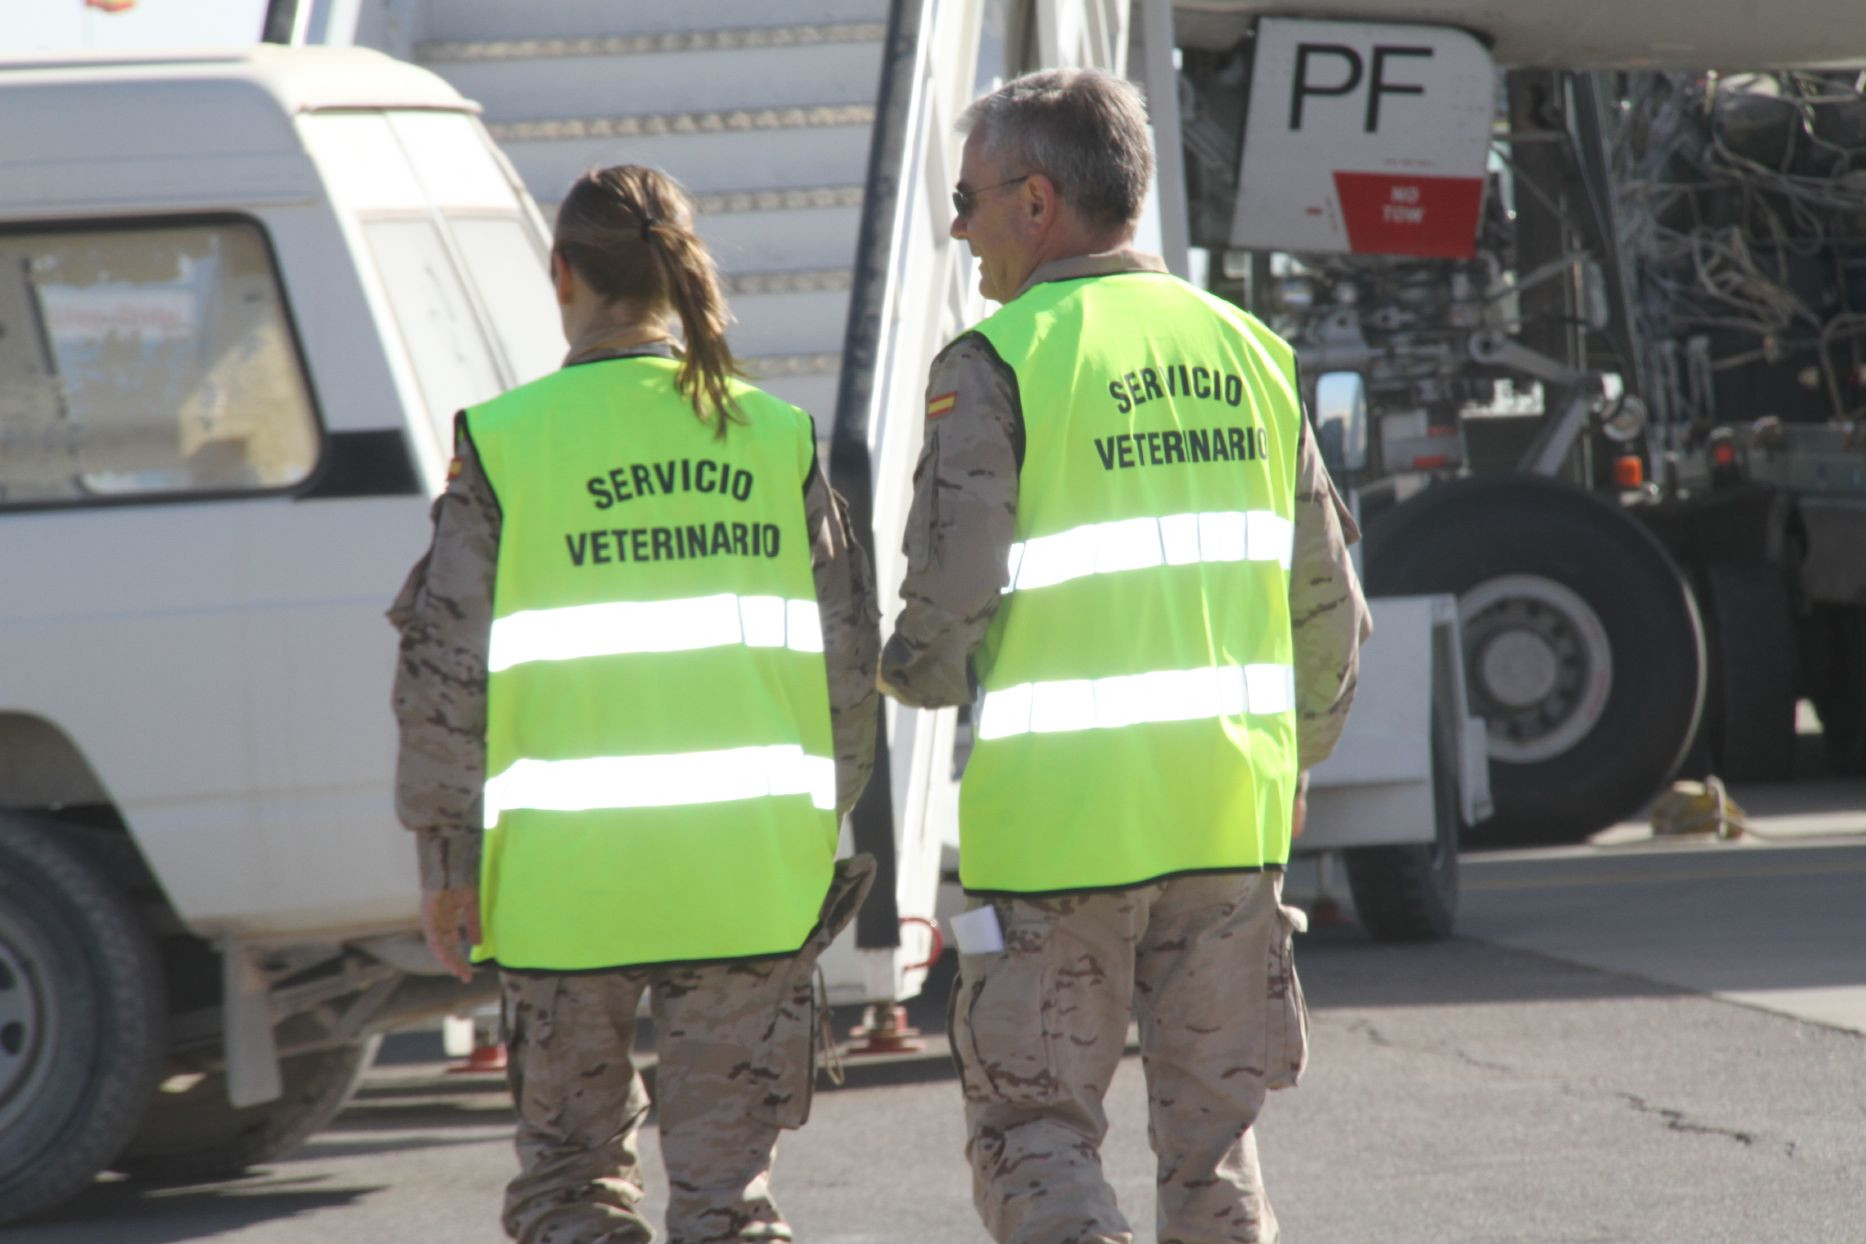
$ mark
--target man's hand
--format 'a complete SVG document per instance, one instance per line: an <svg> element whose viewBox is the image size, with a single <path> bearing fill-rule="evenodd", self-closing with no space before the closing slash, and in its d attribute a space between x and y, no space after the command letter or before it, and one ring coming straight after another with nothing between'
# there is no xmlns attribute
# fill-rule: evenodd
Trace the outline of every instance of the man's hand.
<svg viewBox="0 0 1866 1244"><path fill-rule="evenodd" d="M1300 774L1293 802L1291 834L1292 841L1300 837L1305 827L1307 807L1308 773L1305 771Z"/></svg>
<svg viewBox="0 0 1866 1244"><path fill-rule="evenodd" d="M482 940L478 887L474 885L423 892L421 911L424 937L430 950L449 972L465 983L473 979L473 969L463 942L474 946Z"/></svg>

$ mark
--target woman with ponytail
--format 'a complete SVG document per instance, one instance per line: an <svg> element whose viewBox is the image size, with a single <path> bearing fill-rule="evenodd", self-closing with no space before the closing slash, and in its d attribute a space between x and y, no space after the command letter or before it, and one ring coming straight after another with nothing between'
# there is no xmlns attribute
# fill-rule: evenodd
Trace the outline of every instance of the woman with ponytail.
<svg viewBox="0 0 1866 1244"><path fill-rule="evenodd" d="M813 1074L814 960L858 906L874 869L867 857L835 861L839 817L852 806L871 769L877 620L869 565L818 465L811 417L740 380L725 334L729 312L681 188L656 170L626 164L584 174L560 206L549 267L569 348L562 370L459 414L450 482L436 506L434 540L390 614L403 635L394 701L401 730L397 813L417 835L424 929L436 958L464 981L495 964L501 981L520 1170L507 1191L502 1222L514 1240L559 1243L648 1240L635 1140L649 1104L630 1060L630 1034L644 993L656 1022L659 1128L671 1185L667 1229L672 1242L790 1239L768 1185L778 1131L804 1122Z"/></svg>

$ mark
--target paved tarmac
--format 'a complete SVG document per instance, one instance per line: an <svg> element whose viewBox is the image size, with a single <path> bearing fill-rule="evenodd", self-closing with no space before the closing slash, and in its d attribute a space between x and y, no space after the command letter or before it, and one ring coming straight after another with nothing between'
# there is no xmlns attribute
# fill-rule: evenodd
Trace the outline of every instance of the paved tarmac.
<svg viewBox="0 0 1866 1244"><path fill-rule="evenodd" d="M1754 812L1752 836L1736 842L1653 840L1636 826L1621 827L1580 848L1466 855L1460 936L1434 945L1374 945L1354 924L1323 926L1301 939L1297 956L1313 1014L1311 1066L1299 1090L1274 1096L1259 1127L1266 1177L1290 1244L1421 1244L1460 1241L1860 1244L1866 1236L1866 782L1735 793ZM399 1240L496 1244L498 1191L512 1170L510 1111L500 1079L447 1074L432 1033L398 1036L348 1112L297 1155L232 1183L166 1189L107 1182L46 1221L0 1233L8 1244L156 1244L208 1238L228 1244L327 1244ZM938 1031L920 1057L852 1066L847 1087L819 1089L810 1127L786 1141L777 1170L780 1198L805 1244L978 1244L961 1150L958 1096ZM1147 1244L1152 1181L1138 1059L1128 1058L1111 1092L1105 1169ZM911 1007L914 1023L938 1029L944 977ZM665 1203L653 1135L643 1145L651 1214Z"/></svg>

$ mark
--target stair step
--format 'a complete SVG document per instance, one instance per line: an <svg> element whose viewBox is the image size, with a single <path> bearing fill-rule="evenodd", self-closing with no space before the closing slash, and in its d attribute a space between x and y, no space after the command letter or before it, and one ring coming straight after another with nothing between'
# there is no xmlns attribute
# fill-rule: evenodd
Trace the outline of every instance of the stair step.
<svg viewBox="0 0 1866 1244"><path fill-rule="evenodd" d="M873 114L873 105L846 105L816 109L769 110L721 115L688 114L509 124L489 127L534 197L553 202L587 169L621 163L640 163L666 171L695 195L729 192L750 184L778 191L862 181L865 177Z"/></svg>
<svg viewBox="0 0 1866 1244"><path fill-rule="evenodd" d="M814 355L840 349L846 326L848 295L847 289L770 292L748 292L729 297L730 308L737 321L729 331L728 338L734 349L748 355Z"/></svg>
<svg viewBox="0 0 1866 1244"><path fill-rule="evenodd" d="M549 3L517 3L513 0L429 0L418 37L429 43L577 37L608 33L646 34L729 27L745 23L747 12L762 9L743 0L684 0L670 4L620 4L613 0L553 0ZM782 15L794 23L821 24L887 20L888 0L784 0Z"/></svg>
<svg viewBox="0 0 1866 1244"><path fill-rule="evenodd" d="M803 209L860 208L864 198L864 189L858 185L818 187L799 187L778 189L717 191L689 196L696 213L708 217ZM548 219L554 219L559 202L538 200L539 208Z"/></svg>
<svg viewBox="0 0 1866 1244"><path fill-rule="evenodd" d="M864 196L860 185L747 191L742 190L691 195L697 230L724 274L846 267L852 263ZM547 221L555 221L558 203L539 201L540 209Z"/></svg>
<svg viewBox="0 0 1866 1244"><path fill-rule="evenodd" d="M728 298L751 294L771 294L840 291L845 293L851 288L853 272L850 268L831 269L754 271L725 275L720 282Z"/></svg>
<svg viewBox="0 0 1866 1244"><path fill-rule="evenodd" d="M826 441L830 434L841 371L841 354L824 354L739 357L738 361L750 381L758 387L808 412L814 417L819 441Z"/></svg>
<svg viewBox="0 0 1866 1244"><path fill-rule="evenodd" d="M721 134L857 126L872 127L875 106L869 103L736 109L498 122L486 126L494 139L499 143Z"/></svg>
<svg viewBox="0 0 1866 1244"><path fill-rule="evenodd" d="M520 123L535 118L572 117L596 107L615 114L681 114L689 108L719 115L730 111L873 103L879 78L882 45L878 42L843 42L797 46L782 51L761 48L670 52L658 55L443 61L426 64L467 97L481 103L488 124Z"/></svg>
<svg viewBox="0 0 1866 1244"><path fill-rule="evenodd" d="M785 189L724 191L693 196L695 211L708 216L805 209L860 208L865 197L864 188L859 185L802 187Z"/></svg>
<svg viewBox="0 0 1866 1244"><path fill-rule="evenodd" d="M432 68L442 63L583 57L613 57L655 54L807 47L829 44L881 42L886 36L886 22L854 22L799 25L670 30L648 33L552 38L529 38L423 43L415 48L415 59Z"/></svg>
<svg viewBox="0 0 1866 1244"><path fill-rule="evenodd" d="M859 205L841 207L782 209L755 211L700 213L695 227L713 254L722 272L733 274L846 268L853 263L861 216Z"/></svg>

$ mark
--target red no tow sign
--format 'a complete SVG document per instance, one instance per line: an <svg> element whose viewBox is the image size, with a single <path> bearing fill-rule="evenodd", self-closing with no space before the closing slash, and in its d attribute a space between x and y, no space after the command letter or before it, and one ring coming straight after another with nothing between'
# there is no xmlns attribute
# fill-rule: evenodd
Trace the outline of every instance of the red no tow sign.
<svg viewBox="0 0 1866 1244"><path fill-rule="evenodd" d="M1495 86L1489 54L1471 34L1443 27L1265 18L1259 22L1232 244L1244 248L1458 257L1472 255L1483 194Z"/></svg>

